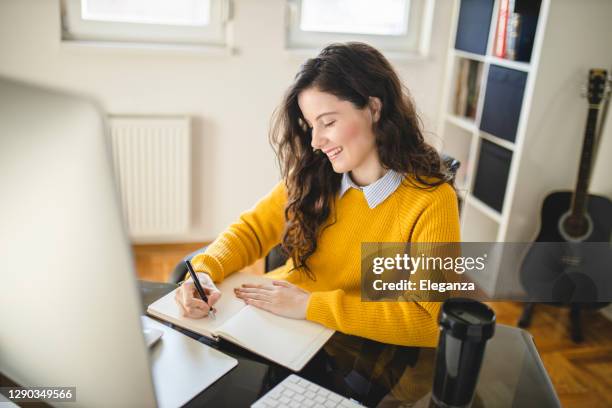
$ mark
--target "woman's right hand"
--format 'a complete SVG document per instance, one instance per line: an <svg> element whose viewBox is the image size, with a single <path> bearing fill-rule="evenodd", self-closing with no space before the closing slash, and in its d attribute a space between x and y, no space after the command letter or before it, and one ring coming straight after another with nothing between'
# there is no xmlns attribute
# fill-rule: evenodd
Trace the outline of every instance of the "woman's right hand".
<svg viewBox="0 0 612 408"><path fill-rule="evenodd" d="M202 318L208 315L209 311L221 296L221 293L214 284L210 276L205 273L196 273L198 279L208 298L208 303L204 302L200 297L191 278L187 279L178 289L175 293L175 300L181 312L182 316L192 318Z"/></svg>

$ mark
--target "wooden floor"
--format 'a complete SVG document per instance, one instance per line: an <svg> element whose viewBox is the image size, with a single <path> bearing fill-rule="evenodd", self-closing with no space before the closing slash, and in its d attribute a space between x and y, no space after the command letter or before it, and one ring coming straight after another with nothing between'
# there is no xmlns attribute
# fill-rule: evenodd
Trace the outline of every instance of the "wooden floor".
<svg viewBox="0 0 612 408"><path fill-rule="evenodd" d="M142 279L154 281L166 281L176 265L187 255L206 246L209 243L187 243L183 244L142 245L134 245L133 248L138 276ZM263 273L264 268L262 259L244 270L256 273Z"/></svg>
<svg viewBox="0 0 612 408"><path fill-rule="evenodd" d="M533 335L537 347L561 401L563 407L585 407L594 408L612 407L612 323L598 312L584 312L584 342L578 345L574 344L569 338L569 310L543 305L537 305L529 332ZM206 245L202 244L140 245L133 246L138 274L141 279L165 281L176 264L187 254ZM489 304L495 309L499 323L515 326L522 310L522 304L510 302L498 302ZM264 270L261 260L250 270L260 273Z"/></svg>

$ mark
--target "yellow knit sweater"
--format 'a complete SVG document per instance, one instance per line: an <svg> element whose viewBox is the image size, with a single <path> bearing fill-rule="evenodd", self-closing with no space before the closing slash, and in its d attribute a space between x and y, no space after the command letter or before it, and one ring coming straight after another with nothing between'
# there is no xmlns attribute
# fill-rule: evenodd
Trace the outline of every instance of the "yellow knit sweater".
<svg viewBox="0 0 612 408"><path fill-rule="evenodd" d="M414 186L405 178L395 192L374 208L370 209L362 192L351 188L340 198L336 198L336 223L325 229L318 239L316 252L307 260L316 278L314 282L298 271L289 272L293 266L292 260L267 274L270 278L287 280L312 293L308 305L306 318L342 332L392 344L416 346L436 346L438 333L437 318L441 304L436 302L362 302L360 293L361 275L360 256L362 242L459 242L459 223L456 193L447 183L432 190L423 190ZM280 243L285 222L284 215L287 194L284 182L280 182L250 210L245 212L201 254L191 259L195 270L209 273L216 283L233 272L241 269L266 255L273 247Z"/></svg>

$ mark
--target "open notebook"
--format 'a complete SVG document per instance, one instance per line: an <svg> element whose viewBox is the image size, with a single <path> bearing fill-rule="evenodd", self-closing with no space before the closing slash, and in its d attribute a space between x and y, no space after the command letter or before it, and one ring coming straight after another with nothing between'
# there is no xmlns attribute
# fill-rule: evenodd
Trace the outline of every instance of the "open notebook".
<svg viewBox="0 0 612 408"><path fill-rule="evenodd" d="M216 316L214 320L210 318L195 319L182 317L174 299L175 290L150 305L147 310L148 314L169 322L186 329L213 339L223 338L268 359L295 371L300 371L304 366L326 342L333 335L334 331L319 324L305 320L299 320L282 317L246 304L235 296L232 289L244 283L271 284L271 279L242 272L236 272L227 277L222 283L217 286L222 293L221 299L215 304Z"/></svg>

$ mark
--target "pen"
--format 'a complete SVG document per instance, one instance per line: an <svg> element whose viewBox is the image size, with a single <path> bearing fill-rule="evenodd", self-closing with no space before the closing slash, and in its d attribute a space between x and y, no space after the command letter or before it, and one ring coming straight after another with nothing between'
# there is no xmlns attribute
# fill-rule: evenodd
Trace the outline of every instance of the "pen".
<svg viewBox="0 0 612 408"><path fill-rule="evenodd" d="M197 291L199 295L204 302L208 303L208 298L205 293L194 270L193 269L191 264L189 260L185 260L185 263L188 269L190 275L193 281ZM209 314L213 320L215 317L214 310L211 304Z"/></svg>

